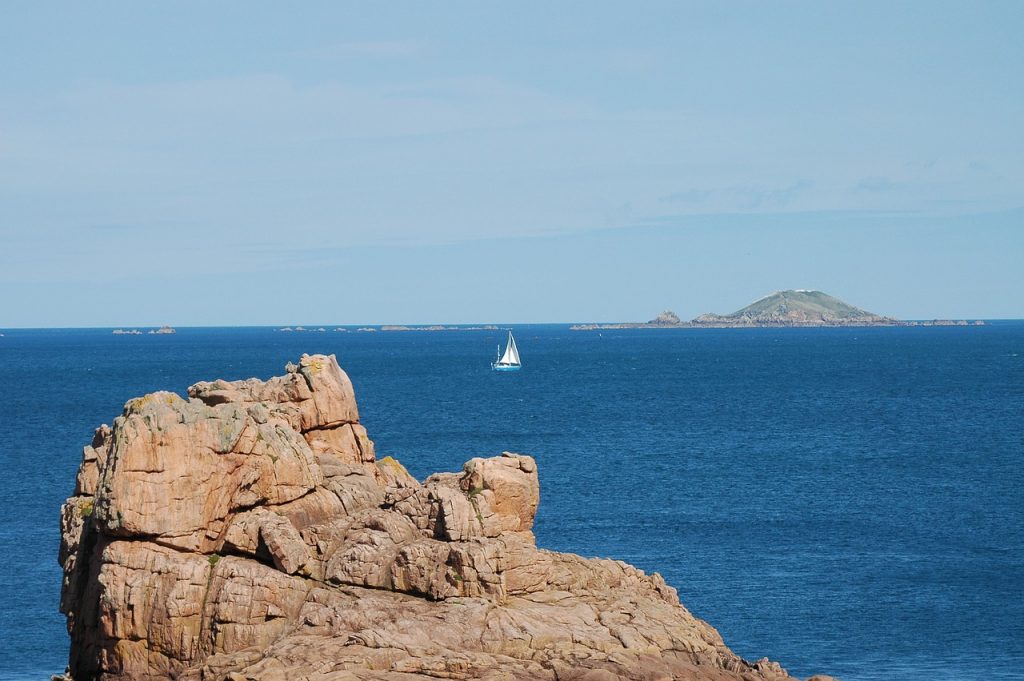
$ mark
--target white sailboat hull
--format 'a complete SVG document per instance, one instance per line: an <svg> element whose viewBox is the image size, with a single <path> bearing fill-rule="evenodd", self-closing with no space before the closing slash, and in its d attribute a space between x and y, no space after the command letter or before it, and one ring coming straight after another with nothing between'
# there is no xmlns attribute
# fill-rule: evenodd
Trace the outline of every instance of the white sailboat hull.
<svg viewBox="0 0 1024 681"><path fill-rule="evenodd" d="M492 363L492 369L496 371L516 371L521 369L521 365L504 365L496 363Z"/></svg>

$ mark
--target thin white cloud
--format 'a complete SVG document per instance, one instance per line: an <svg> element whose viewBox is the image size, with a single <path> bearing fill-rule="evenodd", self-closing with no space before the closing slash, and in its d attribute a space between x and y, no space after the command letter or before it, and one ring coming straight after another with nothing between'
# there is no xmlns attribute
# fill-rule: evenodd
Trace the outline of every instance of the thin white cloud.
<svg viewBox="0 0 1024 681"><path fill-rule="evenodd" d="M692 188L684 190L677 191L658 197L658 201L663 202L677 202L694 204L699 203L703 203L713 195L715 191L708 189L698 189Z"/></svg>
<svg viewBox="0 0 1024 681"><path fill-rule="evenodd" d="M355 57L374 58L406 58L424 54L427 50L427 45L419 41L397 40L380 40L376 41L362 41L337 43L320 47L304 50L302 54L323 59L342 59Z"/></svg>
<svg viewBox="0 0 1024 681"><path fill-rule="evenodd" d="M693 188L674 192L657 197L658 202L666 203L706 204L713 199L718 203L720 208L748 210L759 209L773 209L786 207L797 198L812 188L815 183L806 179L801 179L780 187L749 185L730 186L718 189L701 189Z"/></svg>
<svg viewBox="0 0 1024 681"><path fill-rule="evenodd" d="M856 185L856 189L860 191L873 192L888 192L897 189L900 185L889 178L885 176L869 176L861 179Z"/></svg>
<svg viewBox="0 0 1024 681"><path fill-rule="evenodd" d="M661 61L655 53L649 50L641 49L613 48L601 53L611 68L622 72L631 73L647 71L658 65Z"/></svg>

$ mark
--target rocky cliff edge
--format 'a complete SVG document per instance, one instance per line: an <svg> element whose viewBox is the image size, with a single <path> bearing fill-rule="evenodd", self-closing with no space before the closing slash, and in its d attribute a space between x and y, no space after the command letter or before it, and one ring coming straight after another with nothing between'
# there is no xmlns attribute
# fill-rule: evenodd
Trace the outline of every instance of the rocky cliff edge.
<svg viewBox="0 0 1024 681"><path fill-rule="evenodd" d="M749 664L731 652L713 628L690 614L658 574L649 575L620 561L591 559L536 549L531 529L539 498L538 472L533 458L510 453L467 461L461 473L438 473L420 484L393 458L378 459L359 417L351 382L332 356L305 356L283 376L262 380L200 382L188 389L188 400L164 391L129 401L112 427L101 426L84 452L73 496L62 506L60 562L65 570L61 601L71 638L69 675L75 679L308 680L523 679L565 680L660 679L756 680L789 678L778 664L764 660Z"/></svg>

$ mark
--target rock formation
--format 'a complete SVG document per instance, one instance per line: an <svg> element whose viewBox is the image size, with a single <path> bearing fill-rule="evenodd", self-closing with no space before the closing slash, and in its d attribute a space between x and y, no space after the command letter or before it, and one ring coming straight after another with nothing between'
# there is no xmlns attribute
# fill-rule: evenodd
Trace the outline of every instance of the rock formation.
<svg viewBox="0 0 1024 681"><path fill-rule="evenodd" d="M785 290L764 297L737 311L727 315L709 314L700 315L693 320L693 325L724 326L893 326L902 324L898 320L868 312L820 291L806 290Z"/></svg>
<svg viewBox="0 0 1024 681"><path fill-rule="evenodd" d="M665 310L655 318L646 323L652 325L668 325L673 326L681 324L681 320L673 311Z"/></svg>
<svg viewBox="0 0 1024 681"><path fill-rule="evenodd" d="M305 356L284 375L267 380L199 382L188 389L189 400L163 391L129 401L112 426L101 426L85 450L73 496L62 506L60 562L65 571L61 601L71 638L69 674L75 680L276 680L437 679L701 679L729 681L789 678L777 662L748 663L731 652L714 629L689 613L658 574L649 575L619 561L590 559L536 549L531 529L539 499L538 471L533 458L510 453L467 461L461 473L435 474L421 484L390 456L379 460L360 420L351 382L332 356Z"/></svg>

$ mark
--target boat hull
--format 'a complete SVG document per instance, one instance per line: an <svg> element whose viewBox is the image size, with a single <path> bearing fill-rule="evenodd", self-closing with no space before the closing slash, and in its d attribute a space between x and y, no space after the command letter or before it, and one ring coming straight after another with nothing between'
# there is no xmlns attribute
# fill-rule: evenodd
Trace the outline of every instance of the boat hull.
<svg viewBox="0 0 1024 681"><path fill-rule="evenodd" d="M492 364L492 369L495 371L517 371L521 369L521 365L506 365Z"/></svg>

